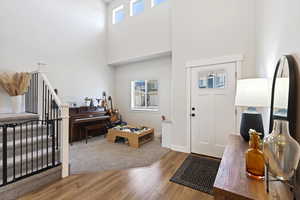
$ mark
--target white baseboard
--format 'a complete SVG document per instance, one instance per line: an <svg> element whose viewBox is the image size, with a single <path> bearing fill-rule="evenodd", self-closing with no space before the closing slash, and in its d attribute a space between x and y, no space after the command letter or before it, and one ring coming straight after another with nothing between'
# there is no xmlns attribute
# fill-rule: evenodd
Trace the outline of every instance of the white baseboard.
<svg viewBox="0 0 300 200"><path fill-rule="evenodd" d="M172 150L174 151L186 153L190 153L190 152L187 148L186 146L180 146L174 145L170 145Z"/></svg>

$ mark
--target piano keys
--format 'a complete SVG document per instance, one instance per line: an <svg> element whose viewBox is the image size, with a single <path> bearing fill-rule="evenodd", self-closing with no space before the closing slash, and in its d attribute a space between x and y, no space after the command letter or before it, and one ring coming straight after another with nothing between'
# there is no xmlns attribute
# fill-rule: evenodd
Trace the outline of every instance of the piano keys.
<svg viewBox="0 0 300 200"><path fill-rule="evenodd" d="M77 141L83 140L85 138L83 134L81 134L81 131L84 127L98 125L99 129L94 131L88 134L93 136L105 134L107 133L107 128L110 124L110 117L107 112L102 111L100 110L96 107L71 107L69 110L70 119L69 124L69 137L70 143Z"/></svg>

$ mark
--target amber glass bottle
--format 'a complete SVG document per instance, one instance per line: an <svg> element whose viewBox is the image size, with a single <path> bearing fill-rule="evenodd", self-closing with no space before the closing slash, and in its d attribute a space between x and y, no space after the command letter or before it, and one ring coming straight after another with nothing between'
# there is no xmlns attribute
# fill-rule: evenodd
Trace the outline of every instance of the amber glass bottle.
<svg viewBox="0 0 300 200"><path fill-rule="evenodd" d="M264 159L263 152L259 149L260 145L260 134L255 131L250 131L250 140L249 144L250 148L246 151L245 155L246 163L246 170L248 177L249 177L260 180L264 179L265 171Z"/></svg>

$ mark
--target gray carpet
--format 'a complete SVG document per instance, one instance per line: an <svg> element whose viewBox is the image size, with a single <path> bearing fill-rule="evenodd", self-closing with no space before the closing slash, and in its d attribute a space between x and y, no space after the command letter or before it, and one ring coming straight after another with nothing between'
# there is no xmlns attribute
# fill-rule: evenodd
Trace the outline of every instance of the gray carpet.
<svg viewBox="0 0 300 200"><path fill-rule="evenodd" d="M131 168L148 166L159 160L163 155L170 151L169 150L161 147L160 141L157 139L141 146L141 148L137 149L130 147L126 144L117 144L110 143L102 136L100 137L95 137L88 140L88 144L82 141L73 144L70 148L71 170L71 174L76 174L92 172L96 172L110 170L118 170Z"/></svg>
<svg viewBox="0 0 300 200"><path fill-rule="evenodd" d="M220 160L204 157L200 157L196 155L195 155L190 154L186 159L181 166L176 172L174 176L170 179L170 181L201 191L209 194L213 194L213 185L219 168L220 162Z"/></svg>

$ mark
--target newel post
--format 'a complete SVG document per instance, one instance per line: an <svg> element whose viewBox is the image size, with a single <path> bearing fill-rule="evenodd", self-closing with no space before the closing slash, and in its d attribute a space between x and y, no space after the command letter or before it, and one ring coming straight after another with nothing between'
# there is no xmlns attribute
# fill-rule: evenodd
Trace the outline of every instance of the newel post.
<svg viewBox="0 0 300 200"><path fill-rule="evenodd" d="M61 154L62 172L62 178L69 176L69 106L67 105L62 105L62 110L61 117L62 115L61 132Z"/></svg>

